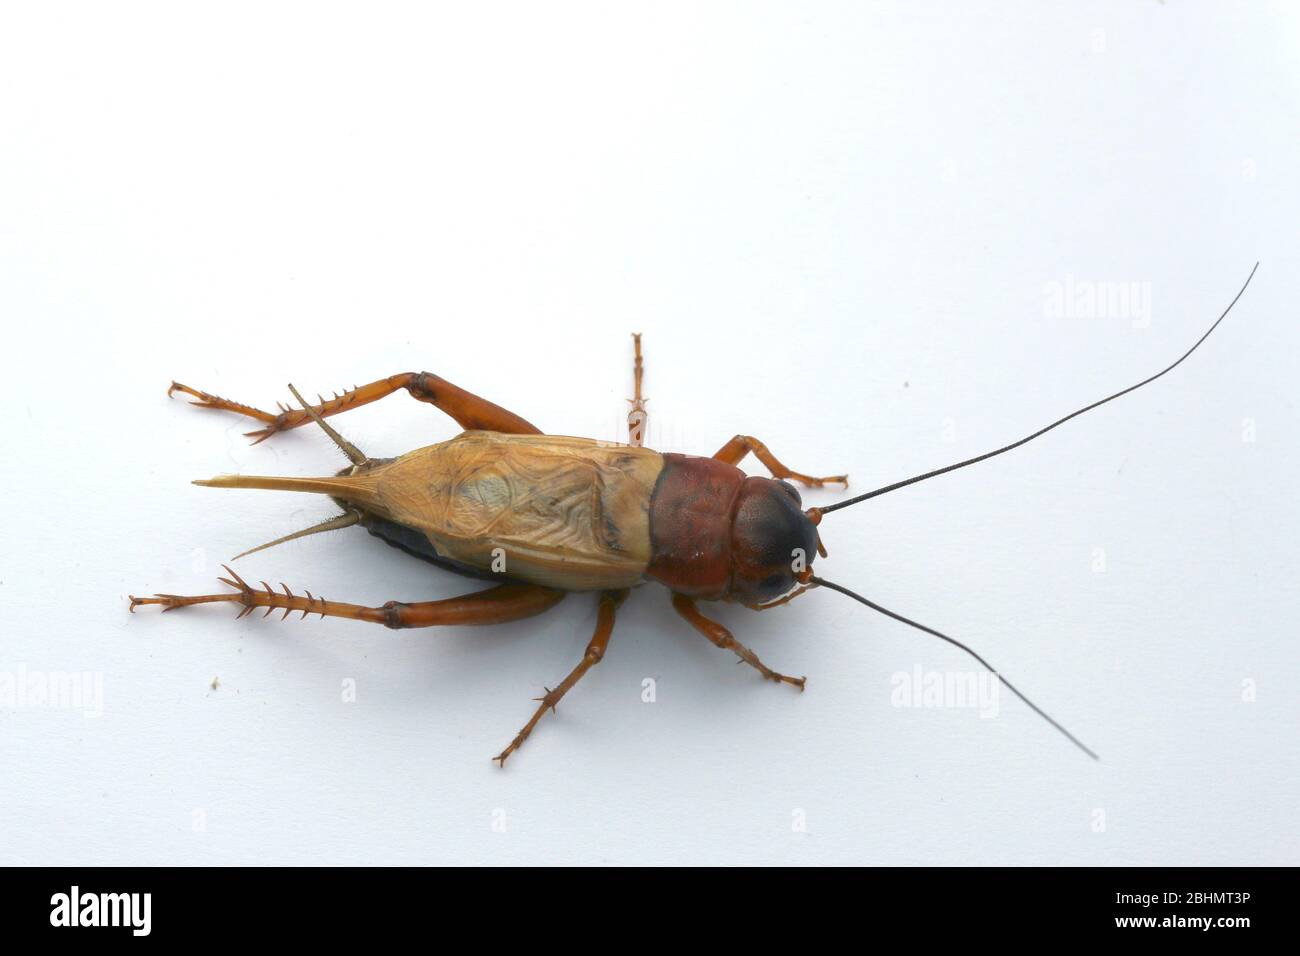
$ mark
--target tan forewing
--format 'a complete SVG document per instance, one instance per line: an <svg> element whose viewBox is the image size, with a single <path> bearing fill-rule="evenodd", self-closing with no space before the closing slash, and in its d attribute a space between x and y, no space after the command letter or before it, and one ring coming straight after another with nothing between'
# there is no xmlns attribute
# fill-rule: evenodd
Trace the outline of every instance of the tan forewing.
<svg viewBox="0 0 1300 956"><path fill-rule="evenodd" d="M449 441L416 450L376 469L368 478L371 507L393 520L424 532L440 554L485 570L497 570L510 577L573 591L627 587L640 581L650 558L649 501L663 463L662 456L650 449L572 437L468 431Z"/></svg>

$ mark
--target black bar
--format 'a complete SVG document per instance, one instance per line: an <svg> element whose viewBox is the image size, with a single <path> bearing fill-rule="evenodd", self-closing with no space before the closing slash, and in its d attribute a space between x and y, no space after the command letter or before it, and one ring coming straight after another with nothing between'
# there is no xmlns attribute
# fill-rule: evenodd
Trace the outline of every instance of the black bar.
<svg viewBox="0 0 1300 956"><path fill-rule="evenodd" d="M497 945L516 938L534 947L559 927L575 933L613 919L635 938L663 933L683 920L714 922L738 939L801 926L811 931L848 927L859 941L901 932L919 943L945 939L994 941L1097 938L1181 942L1200 937L1228 944L1276 934L1288 927L1293 870L1264 868L914 869L527 870L238 868L234 869L60 868L12 868L1 873L0 919L6 941L90 943L157 940L188 945L227 938L311 944L371 943L396 933L429 934L443 940L450 929ZM118 926L72 926L73 916L73 886L77 888L76 922L117 918Z"/></svg>

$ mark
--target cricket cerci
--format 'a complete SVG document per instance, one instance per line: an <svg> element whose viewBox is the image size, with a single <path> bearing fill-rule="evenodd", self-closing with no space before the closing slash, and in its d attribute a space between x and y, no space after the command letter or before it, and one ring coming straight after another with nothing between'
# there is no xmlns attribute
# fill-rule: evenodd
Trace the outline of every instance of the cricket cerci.
<svg viewBox="0 0 1300 956"><path fill-rule="evenodd" d="M1010 445L825 506L804 509L796 484L812 488L847 483L846 476L814 477L787 468L759 439L736 434L710 457L656 452L639 444L645 423L640 335L634 336L634 391L627 444L544 434L527 420L428 372L396 374L310 405L289 385L300 407L270 413L173 382L167 394L185 393L201 406L257 419L262 427L247 434L256 442L312 421L318 424L352 463L332 477L220 476L194 483L205 486L307 492L329 496L341 510L335 517L237 556L312 534L356 525L416 558L492 585L455 598L368 606L339 602L268 586L253 587L227 566L224 594L131 596L129 606L160 605L164 611L206 603L237 603L241 616L257 609L348 618L398 628L505 623L545 613L571 592L592 592L598 600L597 627L582 659L554 689L547 689L531 718L495 760L503 765L543 717L606 653L618 609L632 588L653 581L667 587L677 614L717 647L731 651L766 679L803 690L806 679L776 672L699 607L702 602L726 601L765 611L819 588L837 591L881 613L962 649L999 677L1003 684L1092 758L1097 755L1034 704L967 645L812 573L815 559L826 556L820 529L827 514L1009 451L1084 413L1153 381L1183 362L1217 327L1248 286L1255 270L1212 326L1174 363L1146 380L1075 411ZM402 390L452 417L464 431L452 439L390 458L368 458L324 420ZM737 465L752 452L773 477L748 477Z"/></svg>

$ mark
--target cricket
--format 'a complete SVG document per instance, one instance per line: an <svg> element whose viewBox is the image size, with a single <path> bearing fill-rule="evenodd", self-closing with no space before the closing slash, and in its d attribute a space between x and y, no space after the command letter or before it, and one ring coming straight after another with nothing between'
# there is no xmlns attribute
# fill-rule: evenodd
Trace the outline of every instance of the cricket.
<svg viewBox="0 0 1300 956"><path fill-rule="evenodd" d="M760 612L782 606L815 589L836 591L902 624L949 643L974 658L1023 702L1094 760L1099 757L966 644L813 573L813 562L828 555L821 536L827 515L1009 452L1083 414L1157 380L1182 363L1210 336L1241 298L1259 264L1207 331L1174 363L1137 384L1093 402L1006 446L824 506L804 508L798 486L848 485L846 475L815 477L789 469L757 437L735 434L710 457L655 452L641 443L646 419L640 334L634 335L634 370L628 443L544 434L527 420L428 372L396 374L310 405L291 383L288 387L299 407L269 413L173 381L167 393L190 395L193 404L253 418L263 426L247 434L254 442L314 422L351 463L335 475L319 477L223 475L193 483L208 487L305 492L327 496L340 508L338 515L235 556L234 560L304 536L357 526L412 556L492 586L443 600L365 606L334 601L261 582L257 589L225 564L227 591L218 594L130 596L130 609L157 604L164 611L201 604L236 603L240 617L257 610L360 620L395 628L498 624L538 616L559 604L569 592L592 592L599 603L595 630L582 658L557 687L546 689L530 719L494 759L502 767L540 722L607 652L619 608L632 588L654 581L667 588L675 611L707 640L756 670L764 679L803 690L806 679L774 671L699 605L730 601ZM389 458L369 458L325 420L400 391L447 414L464 430L454 438ZM749 476L737 466L752 453L772 477Z"/></svg>

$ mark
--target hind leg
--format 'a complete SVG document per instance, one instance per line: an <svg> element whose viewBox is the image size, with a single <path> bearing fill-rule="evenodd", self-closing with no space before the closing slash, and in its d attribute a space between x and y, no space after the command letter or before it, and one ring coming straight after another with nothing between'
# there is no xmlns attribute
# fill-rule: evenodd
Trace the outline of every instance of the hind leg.
<svg viewBox="0 0 1300 956"><path fill-rule="evenodd" d="M427 627L441 625L480 625L504 623L530 617L544 612L562 600L565 592L533 585L513 582L494 586L478 592L437 601L408 603L390 601L378 608L325 600L305 591L305 596L295 595L282 583L283 593L276 592L264 581L262 590L254 589L228 567L223 566L231 577L219 579L234 590L218 594L190 596L160 594L144 598L130 597L130 611L142 605L161 605L164 612L180 607L209 603L233 603L241 605L240 618L258 608L266 608L265 616L276 610L283 610L283 620L292 612L301 612L303 618L312 613L382 624L391 628Z"/></svg>
<svg viewBox="0 0 1300 956"><path fill-rule="evenodd" d="M430 373L407 372L391 376L339 394L314 406L315 412L323 418L363 406L404 389L417 400L432 404L453 418L463 428L522 434L537 434L541 431L521 417ZM270 413L174 382L168 389L169 396L178 391L193 396L195 405L234 412L261 421L265 427L246 434L257 444L276 433L297 427L312 420L307 411L280 405L278 413Z"/></svg>

